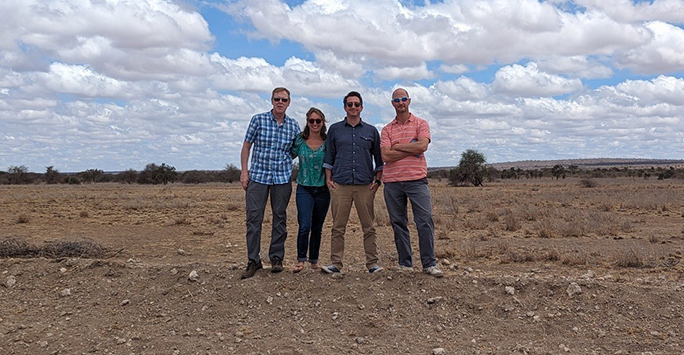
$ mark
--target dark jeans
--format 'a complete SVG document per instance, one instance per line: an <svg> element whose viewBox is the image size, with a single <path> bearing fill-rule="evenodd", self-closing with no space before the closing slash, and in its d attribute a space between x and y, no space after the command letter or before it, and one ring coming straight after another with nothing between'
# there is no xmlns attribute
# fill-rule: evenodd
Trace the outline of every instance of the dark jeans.
<svg viewBox="0 0 684 355"><path fill-rule="evenodd" d="M298 185L296 191L296 201L299 227L297 241L297 258L298 262L303 262L307 261L307 250L309 254L308 261L311 263L317 263L319 258L319 252L321 241L322 230L330 202L330 194L327 186L317 187Z"/></svg>
<svg viewBox="0 0 684 355"><path fill-rule="evenodd" d="M434 225L432 213L431 197L426 178L421 180L401 182L391 182L385 183L384 192L385 201L394 233L395 244L398 254L399 264L403 266L412 267L412 255L408 224L407 201L411 202L415 224L418 233L419 249L422 267L425 268L437 265L434 253Z"/></svg>
<svg viewBox="0 0 684 355"><path fill-rule="evenodd" d="M263 218L267 201L270 195L272 215L271 241L269 251L269 258L272 262L275 258L284 259L285 243L287 236L286 220L287 222L286 212L292 191L291 183L275 185L265 185L250 180L246 192L246 238L248 254L248 259L258 263L260 260L261 236Z"/></svg>

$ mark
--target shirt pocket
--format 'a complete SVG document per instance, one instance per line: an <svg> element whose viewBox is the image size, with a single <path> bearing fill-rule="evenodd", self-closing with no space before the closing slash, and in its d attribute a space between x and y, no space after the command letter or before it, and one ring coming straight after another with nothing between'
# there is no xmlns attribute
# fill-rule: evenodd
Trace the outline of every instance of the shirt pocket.
<svg viewBox="0 0 684 355"><path fill-rule="evenodd" d="M373 144L373 139L370 137L360 136L359 144L361 147L362 148L366 150L370 150L372 148Z"/></svg>

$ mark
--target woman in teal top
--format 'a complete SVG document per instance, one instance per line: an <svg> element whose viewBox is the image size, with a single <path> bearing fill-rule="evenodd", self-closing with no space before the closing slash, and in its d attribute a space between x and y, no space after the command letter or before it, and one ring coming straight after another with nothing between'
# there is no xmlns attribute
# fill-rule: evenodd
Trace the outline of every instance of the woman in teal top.
<svg viewBox="0 0 684 355"><path fill-rule="evenodd" d="M312 269L319 269L318 260L323 226L330 203L330 194L325 181L325 171L322 166L325 155L325 146L326 132L325 117L322 111L313 107L306 114L307 120L306 125L302 133L296 137L292 150L292 154L299 157L299 169L297 177L296 203L299 228L297 240L297 263L293 272L300 272L304 267L306 260L310 263Z"/></svg>

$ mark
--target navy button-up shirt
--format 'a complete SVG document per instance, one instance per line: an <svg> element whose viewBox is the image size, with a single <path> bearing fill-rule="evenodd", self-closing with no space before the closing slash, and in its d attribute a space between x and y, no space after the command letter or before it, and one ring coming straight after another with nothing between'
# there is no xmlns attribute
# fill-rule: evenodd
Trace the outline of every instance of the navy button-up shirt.
<svg viewBox="0 0 684 355"><path fill-rule="evenodd" d="M336 183L344 185L363 185L370 184L374 181L376 172L381 171L383 167L380 149L380 135L375 127L362 121L355 126L348 125L346 118L344 120L333 124L328 128L326 143L326 154L323 167L332 171L332 180Z"/></svg>

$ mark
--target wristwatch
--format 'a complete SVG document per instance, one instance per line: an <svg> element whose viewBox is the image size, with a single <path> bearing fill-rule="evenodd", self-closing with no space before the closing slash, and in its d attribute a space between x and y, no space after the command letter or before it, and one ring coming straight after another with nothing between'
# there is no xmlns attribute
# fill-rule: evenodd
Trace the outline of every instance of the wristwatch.
<svg viewBox="0 0 684 355"><path fill-rule="evenodd" d="M377 186L378 186L382 185L382 181L380 180L376 180L373 182L375 182Z"/></svg>

